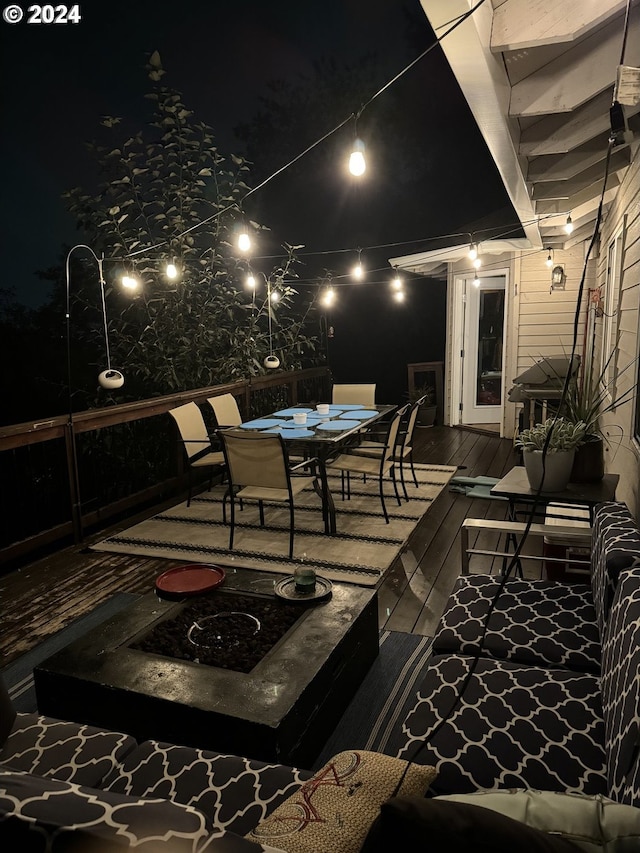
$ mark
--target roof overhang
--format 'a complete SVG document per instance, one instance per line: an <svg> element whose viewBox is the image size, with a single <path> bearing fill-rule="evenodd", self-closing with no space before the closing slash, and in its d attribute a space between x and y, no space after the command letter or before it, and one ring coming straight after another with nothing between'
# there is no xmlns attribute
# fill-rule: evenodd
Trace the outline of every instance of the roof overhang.
<svg viewBox="0 0 640 853"><path fill-rule="evenodd" d="M490 151L531 247L564 248L586 239L593 230L603 186L604 167L611 131L610 111L623 40L626 0L491 0L487 0L463 24L442 39L441 46ZM640 104L623 106L627 133L617 137L611 160L604 205L610 204L637 147ZM435 34L441 37L451 26L451 22L471 9L474 0L420 0ZM640 0L632 0L624 64L640 67ZM567 236L563 227L570 212L575 231Z"/></svg>
<svg viewBox="0 0 640 853"><path fill-rule="evenodd" d="M462 262L468 263L470 275L474 270L469 254L470 244L466 243L445 248L389 259L391 266L431 277L442 276L446 277L447 265ZM479 256L484 259L484 266L488 256L494 256L503 255L532 248L530 241L524 238L505 239L484 241L478 245Z"/></svg>

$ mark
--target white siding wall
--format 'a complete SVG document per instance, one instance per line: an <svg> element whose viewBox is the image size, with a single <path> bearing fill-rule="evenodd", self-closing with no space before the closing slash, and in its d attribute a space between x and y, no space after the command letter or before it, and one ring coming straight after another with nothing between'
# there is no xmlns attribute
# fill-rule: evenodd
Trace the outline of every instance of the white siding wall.
<svg viewBox="0 0 640 853"><path fill-rule="evenodd" d="M582 245L568 250L553 250L553 263L564 265L566 280L564 289L550 292L551 280L551 271L546 265L547 251L529 253L523 252L521 259L517 321L518 333L517 374L522 372L544 357L561 357L570 355L572 346L574 322L580 280L583 273L585 251ZM588 266L583 299L580 311L577 353L582 354L588 288L594 286L595 276L595 264L590 262Z"/></svg>
<svg viewBox="0 0 640 853"><path fill-rule="evenodd" d="M602 417L601 427L610 444L605 447L605 461L607 470L621 475L616 497L626 502L637 518L640 511L639 483L640 479L640 449L633 438L634 414L638 389L637 361L640 331L640 162L637 154L627 173L614 203L608 211L602 228L597 273L597 283L604 288L607 277L607 251L609 243L624 224L620 288L620 310L613 329L620 329L620 349L618 357L618 370L633 361L633 366L618 377L617 388L618 395L628 388L635 388L633 400ZM596 335L600 336L602 332L602 319L597 319Z"/></svg>

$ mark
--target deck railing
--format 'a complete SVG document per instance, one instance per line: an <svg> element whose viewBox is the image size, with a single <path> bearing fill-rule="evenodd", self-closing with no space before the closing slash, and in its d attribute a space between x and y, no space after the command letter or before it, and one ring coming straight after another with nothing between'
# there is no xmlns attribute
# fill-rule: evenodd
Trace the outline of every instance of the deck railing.
<svg viewBox="0 0 640 853"><path fill-rule="evenodd" d="M329 399L330 375L328 367L319 367L299 371L281 372L220 385L92 410L0 428L0 511L4 522L0 538L0 566L30 554L41 548L66 539L80 542L89 530L98 529L117 517L178 495L185 487L185 462L183 448L172 420L165 415L170 409L190 401L203 405L209 397L229 392L236 397L244 419L302 401ZM216 425L205 404L201 410L212 428Z"/></svg>

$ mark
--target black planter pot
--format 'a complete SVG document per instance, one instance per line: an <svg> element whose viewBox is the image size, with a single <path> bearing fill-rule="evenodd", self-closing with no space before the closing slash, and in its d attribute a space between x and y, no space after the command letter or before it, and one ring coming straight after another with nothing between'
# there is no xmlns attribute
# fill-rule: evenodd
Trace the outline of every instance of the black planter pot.
<svg viewBox="0 0 640 853"><path fill-rule="evenodd" d="M579 483L596 483L601 481L604 476L604 457L603 440L601 436L595 435L591 435L586 438L585 442L576 449L570 482Z"/></svg>

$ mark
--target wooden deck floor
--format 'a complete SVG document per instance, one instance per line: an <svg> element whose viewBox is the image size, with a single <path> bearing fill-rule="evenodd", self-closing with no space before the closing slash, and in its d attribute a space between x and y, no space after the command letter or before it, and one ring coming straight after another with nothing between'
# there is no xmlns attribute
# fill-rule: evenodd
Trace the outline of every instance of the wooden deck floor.
<svg viewBox="0 0 640 853"><path fill-rule="evenodd" d="M0 665L4 666L117 592L147 593L152 587L154 579L164 570L180 563L176 561L92 552L87 549L90 539L82 546L73 546L0 576L0 600L3 606L0 633ZM464 495L444 490L414 532L406 548L398 557L378 589L380 628L429 636L433 634L447 598L460 571L459 529L465 517L505 518L506 504L500 501L468 498ZM416 430L414 458L420 462L461 466L460 475L501 477L518 461L511 442L494 435L443 427ZM477 557L475 565L481 570L490 570L489 558ZM137 517L119 526L120 530L141 519ZM95 539L105 537L104 530Z"/></svg>

